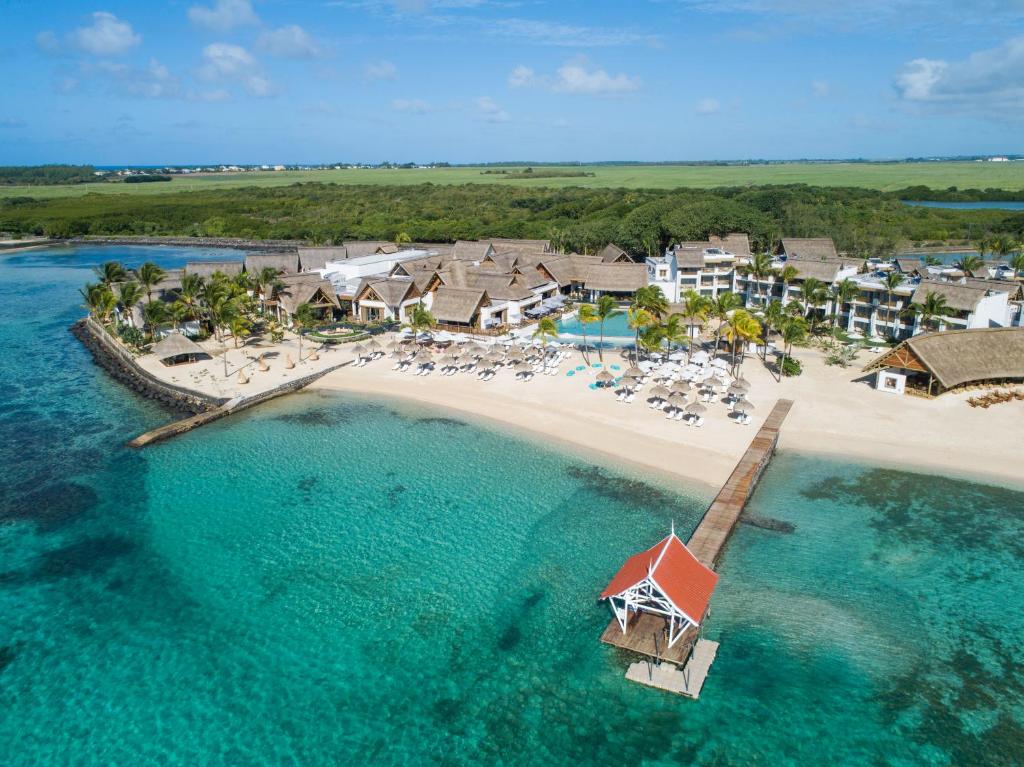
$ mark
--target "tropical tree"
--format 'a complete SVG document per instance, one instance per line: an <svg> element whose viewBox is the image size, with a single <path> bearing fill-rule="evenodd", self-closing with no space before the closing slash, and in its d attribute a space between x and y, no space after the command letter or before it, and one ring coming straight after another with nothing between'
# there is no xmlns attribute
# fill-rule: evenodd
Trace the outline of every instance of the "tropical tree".
<svg viewBox="0 0 1024 767"><path fill-rule="evenodd" d="M893 335L896 334L898 319L894 316L893 303L892 297L896 289L900 287L905 281L904 275L898 272L893 271L885 274L882 279L882 283L887 295L887 315L893 324Z"/></svg>
<svg viewBox="0 0 1024 767"><path fill-rule="evenodd" d="M265 307L266 301L272 297L274 290L283 286L283 282L280 280L279 273L276 267L268 266L262 268L253 274L252 281L254 292L257 295L261 312L265 311Z"/></svg>
<svg viewBox="0 0 1024 767"><path fill-rule="evenodd" d="M749 263L746 268L748 275L755 280L755 292L758 298L762 298L761 291L761 282L765 280L774 273L772 266L772 259L767 253L756 253L751 258Z"/></svg>
<svg viewBox="0 0 1024 767"><path fill-rule="evenodd" d="M147 297L147 301L151 303L153 299L152 294L153 288L157 285L165 278L166 274L162 268L153 262L144 262L136 271L136 275L139 283L144 287Z"/></svg>
<svg viewBox="0 0 1024 767"><path fill-rule="evenodd" d="M1024 252L1016 252L1010 257L1009 262L1010 267L1014 270L1014 277L1020 277L1024 271Z"/></svg>
<svg viewBox="0 0 1024 767"><path fill-rule="evenodd" d="M205 317L209 323L216 339L221 340L220 328L226 325L235 308L232 304L230 290L223 282L212 279L203 285L201 297L201 306Z"/></svg>
<svg viewBox="0 0 1024 767"><path fill-rule="evenodd" d="M581 304L577 312L577 319L580 324L583 341L583 357L585 362L589 366L588 346L586 329L588 325L600 320L597 314L595 307L591 304Z"/></svg>
<svg viewBox="0 0 1024 767"><path fill-rule="evenodd" d="M540 319L532 335L535 339L540 338L542 346L546 347L548 340L558 337L558 330L556 322L552 317L548 316Z"/></svg>
<svg viewBox="0 0 1024 767"><path fill-rule="evenodd" d="M738 309L742 306L742 300L737 294L730 292L723 292L711 301L709 309L710 315L716 319L718 323L715 335L715 350L717 351L719 346L724 325L728 320L730 313Z"/></svg>
<svg viewBox="0 0 1024 767"><path fill-rule="evenodd" d="M983 258L984 252L980 250L980 254L965 254L956 262L955 266L969 276L974 276L974 272L979 271L983 266L984 262Z"/></svg>
<svg viewBox="0 0 1024 767"><path fill-rule="evenodd" d="M668 312L668 302L660 287L656 285L649 285L640 288L635 291L633 300L631 305L633 309L641 309L645 310L658 320Z"/></svg>
<svg viewBox="0 0 1024 767"><path fill-rule="evenodd" d="M929 254L924 257L924 262L926 266L938 266L942 264L942 259L937 256Z"/></svg>
<svg viewBox="0 0 1024 767"><path fill-rule="evenodd" d="M302 330L314 326L318 321L314 307L308 303L301 303L296 307L296 311L292 317L292 323L298 339L298 361L302 362Z"/></svg>
<svg viewBox="0 0 1024 767"><path fill-rule="evenodd" d="M151 336L153 337L156 327L167 320L167 310L164 304L159 301L150 301L142 305L143 328Z"/></svg>
<svg viewBox="0 0 1024 767"><path fill-rule="evenodd" d="M928 290L922 303L911 303L908 308L909 312L920 317L922 325L929 327L934 321L936 330L940 330L941 318L948 316L952 313L952 309L947 305L946 297L939 293Z"/></svg>
<svg viewBox="0 0 1024 767"><path fill-rule="evenodd" d="M802 303L804 308L804 312L810 321L812 333L816 323L816 310L825 304L828 299L828 293L825 284L816 278L809 277L804 280L799 289L799 299Z"/></svg>
<svg viewBox="0 0 1024 767"><path fill-rule="evenodd" d="M436 325L436 320L433 315L421 301L407 311L407 322L402 326L411 330L414 340L419 332L428 330Z"/></svg>
<svg viewBox="0 0 1024 767"><path fill-rule="evenodd" d="M243 314L238 314L229 321L230 331L234 339L236 349L240 347L240 340L242 336L248 334L251 330L252 324L248 317Z"/></svg>
<svg viewBox="0 0 1024 767"><path fill-rule="evenodd" d="M600 324L599 326L600 338L598 349L600 361L603 363L603 343L605 322L621 314L615 299L609 295L601 295L596 302L596 315Z"/></svg>
<svg viewBox="0 0 1024 767"><path fill-rule="evenodd" d="M639 360L640 336L641 332L653 325L657 324L657 320L654 314L647 309L638 307L630 307L627 312L627 321L628 327L634 330L635 337L634 358L634 364L637 364Z"/></svg>
<svg viewBox="0 0 1024 767"><path fill-rule="evenodd" d="M833 302L833 311L831 315L831 322L834 330L837 324L839 316L842 312L845 306L854 300L860 294L860 288L853 280L846 278L832 286L831 295Z"/></svg>
<svg viewBox="0 0 1024 767"><path fill-rule="evenodd" d="M404 231L396 233L394 240L395 245L400 248L404 245L411 243L412 239L408 233Z"/></svg>
<svg viewBox="0 0 1024 767"><path fill-rule="evenodd" d="M126 279L127 273L124 267L120 262L114 261L108 261L93 269L94 272L99 279L101 283L109 287Z"/></svg>
<svg viewBox="0 0 1024 767"><path fill-rule="evenodd" d="M202 314L202 307L201 302L204 295L204 280L199 274L185 273L182 278L182 284L178 292L178 301L188 309L189 319L198 320Z"/></svg>
<svg viewBox="0 0 1024 767"><path fill-rule="evenodd" d="M659 350L661 343L665 338L665 327L661 325L655 324L643 330L639 337L639 344L648 352L653 352Z"/></svg>
<svg viewBox="0 0 1024 767"><path fill-rule="evenodd" d="M790 283L797 277L799 273L798 269L790 264L786 264L776 271L776 278L780 281L783 286L782 298L785 299Z"/></svg>
<svg viewBox="0 0 1024 767"><path fill-rule="evenodd" d="M761 342L761 323L745 309L736 309L729 317L725 326L725 338L731 345L734 372L738 370L745 356L746 344L750 342ZM737 350L738 346L740 353L739 361L737 361Z"/></svg>
<svg viewBox="0 0 1024 767"><path fill-rule="evenodd" d="M690 341L686 317L680 313L673 313L667 317L665 321L660 327L661 335L666 344L666 352L671 353L672 345L689 347Z"/></svg>
<svg viewBox="0 0 1024 767"><path fill-rule="evenodd" d="M88 284L79 291L84 300L83 307L87 309L92 317L105 324L117 305L117 299L109 287L102 282Z"/></svg>
<svg viewBox="0 0 1024 767"><path fill-rule="evenodd" d="M133 307L140 302L143 295L143 288L137 281L127 281L119 284L118 290L119 298L119 302L122 308L123 316L129 324L134 325Z"/></svg>
<svg viewBox="0 0 1024 767"><path fill-rule="evenodd" d="M780 361L779 374L779 382L785 369L785 363L787 358L792 358L792 350L793 344L801 342L807 337L808 331L808 325L806 319L802 317L789 317L784 322L780 329L781 338L784 344L784 350Z"/></svg>
<svg viewBox="0 0 1024 767"><path fill-rule="evenodd" d="M180 325L190 318L189 308L180 301L176 301L166 306L166 318L172 322L173 326L176 331L180 329Z"/></svg>
<svg viewBox="0 0 1024 767"><path fill-rule="evenodd" d="M989 253L992 247L992 238L985 236L976 241L975 246L978 252L976 257L980 260L983 260L986 254Z"/></svg>

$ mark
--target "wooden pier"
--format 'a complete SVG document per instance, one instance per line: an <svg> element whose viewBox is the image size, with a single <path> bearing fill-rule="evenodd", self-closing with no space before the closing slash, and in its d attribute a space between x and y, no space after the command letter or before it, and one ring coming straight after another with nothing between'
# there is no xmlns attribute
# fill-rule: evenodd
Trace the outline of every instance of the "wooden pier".
<svg viewBox="0 0 1024 767"><path fill-rule="evenodd" d="M692 627L672 648L667 648L667 622L665 618L651 613L641 612L634 617L623 633L617 619L612 619L601 636L602 642L654 659L632 664L626 674L627 679L694 698L699 694L718 648L718 643L700 638L698 630ZM714 569L722 552L777 445L781 427L793 404L791 400L778 400L724 485L711 503L687 544L690 551L706 567Z"/></svg>

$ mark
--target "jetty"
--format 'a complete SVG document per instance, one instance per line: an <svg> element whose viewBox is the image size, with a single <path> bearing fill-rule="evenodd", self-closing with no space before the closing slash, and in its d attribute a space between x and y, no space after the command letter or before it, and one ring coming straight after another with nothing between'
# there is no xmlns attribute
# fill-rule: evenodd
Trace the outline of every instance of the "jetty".
<svg viewBox="0 0 1024 767"><path fill-rule="evenodd" d="M626 679L655 688L696 699L699 695L720 645L701 636L700 627L709 610L708 604L717 579L714 569L750 497L776 449L782 424L793 406L792 400L778 400L725 483L708 508L687 544L683 546L674 532L653 547L629 558L601 597L610 599L615 615L600 637L602 642L648 658L631 664L626 673Z"/></svg>

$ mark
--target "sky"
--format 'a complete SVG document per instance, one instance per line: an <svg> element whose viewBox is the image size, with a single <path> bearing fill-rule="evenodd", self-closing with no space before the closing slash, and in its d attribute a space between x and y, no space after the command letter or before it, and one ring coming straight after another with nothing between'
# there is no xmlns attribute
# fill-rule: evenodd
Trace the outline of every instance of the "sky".
<svg viewBox="0 0 1024 767"><path fill-rule="evenodd" d="M1024 153L1024 0L561 0L90 0L85 2L0 0L0 164L89 163L98 165L243 163L560 161L881 158Z"/></svg>

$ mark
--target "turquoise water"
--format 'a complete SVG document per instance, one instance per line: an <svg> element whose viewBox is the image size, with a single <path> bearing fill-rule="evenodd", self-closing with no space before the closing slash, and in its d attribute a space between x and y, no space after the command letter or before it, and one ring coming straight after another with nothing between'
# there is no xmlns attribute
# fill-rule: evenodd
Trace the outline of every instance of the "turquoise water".
<svg viewBox="0 0 1024 767"><path fill-rule="evenodd" d="M673 518L680 531L693 527L708 499L411 405L306 393L288 398L137 453L122 447L123 439L168 417L97 373L65 327L77 315L75 289L107 249L39 254L0 257L0 340L10 351L0 400L0 456L4 463L0 515L0 765L144 765L523 764L1016 764L1024 744L1024 678L1016 659L1024 622L1024 495L1011 490L783 454L774 461L749 508L759 526L742 525L729 545L707 633L723 643L700 702L685 701L623 681L626 659L596 640L610 616L594 598L626 555L662 536Z"/></svg>
<svg viewBox="0 0 1024 767"><path fill-rule="evenodd" d="M604 322L604 335L606 343L610 339L628 339L631 343L635 335L633 330L629 328L627 318L624 313L608 319ZM584 331L584 325L574 317L559 320L558 327L560 333L569 335L582 336ZM587 337L596 344L600 334L600 323L592 323L585 326Z"/></svg>
<svg viewBox="0 0 1024 767"><path fill-rule="evenodd" d="M1024 201L989 201L967 202L929 201L903 201L906 205L918 207L924 207L967 210L986 209L1008 210L1015 211L1024 210Z"/></svg>

